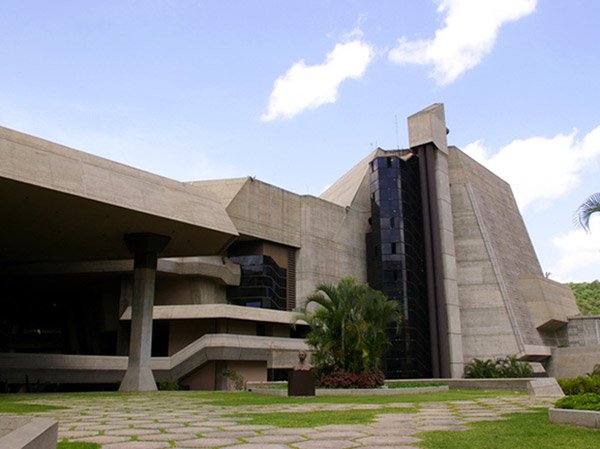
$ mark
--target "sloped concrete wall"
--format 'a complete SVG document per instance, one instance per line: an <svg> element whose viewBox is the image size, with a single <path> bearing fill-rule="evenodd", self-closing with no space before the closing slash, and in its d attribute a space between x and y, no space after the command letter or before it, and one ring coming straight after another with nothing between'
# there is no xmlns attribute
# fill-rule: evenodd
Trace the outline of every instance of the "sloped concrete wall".
<svg viewBox="0 0 600 449"><path fill-rule="evenodd" d="M458 150L451 147L449 155L449 168L455 241L455 246L464 360L468 362L474 358L486 358L518 353L519 350L505 301L505 294L502 290L490 251L490 239L482 225L482 216L478 209L479 203L471 181L472 173L480 167L465 167L463 160L464 155Z"/></svg>

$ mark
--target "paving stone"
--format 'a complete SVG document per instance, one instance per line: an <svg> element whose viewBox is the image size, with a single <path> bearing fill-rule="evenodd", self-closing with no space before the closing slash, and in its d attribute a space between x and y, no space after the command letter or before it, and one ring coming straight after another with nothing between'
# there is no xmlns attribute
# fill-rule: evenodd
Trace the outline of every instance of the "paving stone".
<svg viewBox="0 0 600 449"><path fill-rule="evenodd" d="M202 433L203 436L208 437L214 437L216 438L223 437L240 438L256 436L259 435L253 431L239 431L235 432L223 431L216 431L214 432L210 432Z"/></svg>
<svg viewBox="0 0 600 449"><path fill-rule="evenodd" d="M72 438L73 441L80 442L92 442L97 443L102 445L106 444L123 442L130 441L130 437L114 436L102 435L98 435L98 436L78 438Z"/></svg>
<svg viewBox="0 0 600 449"><path fill-rule="evenodd" d="M98 424L88 423L84 425L76 425L76 430L92 430L97 432L102 431L106 431L122 429L126 429L128 427L125 425L104 425Z"/></svg>
<svg viewBox="0 0 600 449"><path fill-rule="evenodd" d="M102 446L102 449L163 449L171 447L163 442L153 442L129 441L129 442L110 444Z"/></svg>
<svg viewBox="0 0 600 449"><path fill-rule="evenodd" d="M339 431L337 432L331 431L327 432L315 432L307 435L307 437L311 439L326 440L333 440L338 439L342 440L347 439L352 439L366 436L365 433L352 431Z"/></svg>
<svg viewBox="0 0 600 449"><path fill-rule="evenodd" d="M362 444L380 445L388 445L407 444L416 443L422 441L420 438L418 438L407 436L371 436L367 437L361 438L354 440Z"/></svg>
<svg viewBox="0 0 600 449"><path fill-rule="evenodd" d="M396 428L373 428L369 433L372 435L411 435L416 434L422 432L422 430L414 428L394 429Z"/></svg>
<svg viewBox="0 0 600 449"><path fill-rule="evenodd" d="M80 430L80 431L74 430L76 431L68 431L70 430L61 431L59 430L58 434L59 440L62 438L69 438L82 437L98 435L98 432Z"/></svg>
<svg viewBox="0 0 600 449"><path fill-rule="evenodd" d="M217 447L235 444L240 442L234 438L197 438L192 440L186 441L179 441L177 444L178 448L179 446L187 448L198 448Z"/></svg>
<svg viewBox="0 0 600 449"><path fill-rule="evenodd" d="M250 443L288 443L299 442L307 439L300 435L263 435L261 436L245 438L246 441Z"/></svg>
<svg viewBox="0 0 600 449"><path fill-rule="evenodd" d="M270 429L263 431L263 435L302 435L310 433L315 431L315 428L273 428L275 429Z"/></svg>
<svg viewBox="0 0 600 449"><path fill-rule="evenodd" d="M141 435L147 435L160 434L160 431L157 429L153 430L153 429L129 428L125 429L122 429L107 431L104 433L107 435L128 436Z"/></svg>
<svg viewBox="0 0 600 449"><path fill-rule="evenodd" d="M171 433L185 433L200 434L210 432L215 432L219 430L214 427L189 426L182 426L175 428L170 428L167 430Z"/></svg>
<svg viewBox="0 0 600 449"><path fill-rule="evenodd" d="M344 440L309 440L303 442L290 444L290 445L299 449L345 449L355 447L361 444L350 441Z"/></svg>
<svg viewBox="0 0 600 449"><path fill-rule="evenodd" d="M144 441L179 441L190 440L196 438L196 434L183 434L163 433L165 434L151 435L142 435L138 437L139 440Z"/></svg>
<svg viewBox="0 0 600 449"><path fill-rule="evenodd" d="M227 446L223 449L227 448L228 449L289 449L289 446L285 445L277 444L238 444L231 446Z"/></svg>
<svg viewBox="0 0 600 449"><path fill-rule="evenodd" d="M339 425L328 425L315 427L314 430L321 431L368 431L371 427L367 425L357 425L341 424Z"/></svg>
<svg viewBox="0 0 600 449"><path fill-rule="evenodd" d="M273 426L265 425L233 425L235 426L230 426L225 429L228 431L257 431L275 428Z"/></svg>

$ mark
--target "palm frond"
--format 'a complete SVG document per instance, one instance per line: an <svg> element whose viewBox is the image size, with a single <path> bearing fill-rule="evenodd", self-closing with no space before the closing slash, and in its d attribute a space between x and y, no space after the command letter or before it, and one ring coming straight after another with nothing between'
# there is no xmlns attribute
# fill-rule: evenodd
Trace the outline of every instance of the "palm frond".
<svg viewBox="0 0 600 449"><path fill-rule="evenodd" d="M583 204L580 205L576 212L575 219L576 224L580 226L585 230L589 232L589 224L591 216L596 213L600 213L600 192L598 192L593 194L585 200Z"/></svg>

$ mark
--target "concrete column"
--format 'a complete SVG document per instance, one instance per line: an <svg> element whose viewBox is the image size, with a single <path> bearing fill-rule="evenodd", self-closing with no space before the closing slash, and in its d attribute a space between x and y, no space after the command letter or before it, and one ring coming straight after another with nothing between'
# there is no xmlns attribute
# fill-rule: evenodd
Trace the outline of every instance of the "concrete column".
<svg viewBox="0 0 600 449"><path fill-rule="evenodd" d="M152 314L154 301L155 279L158 255L168 244L170 237L161 235L146 233L139 233L135 234L126 234L123 239L128 248L134 255L134 272L132 306L131 329L129 351L128 367L118 391L153 391L157 389L155 380L150 367L152 336Z"/></svg>
<svg viewBox="0 0 600 449"><path fill-rule="evenodd" d="M435 298L437 310L437 324L439 351L440 373L442 377L461 377L463 373L463 358L456 262L454 246L454 237L448 169L447 131L443 104L435 104L408 118L410 148L420 154L427 167L421 171L428 174L426 190L430 192L429 201L429 213L432 248L432 253L428 254L435 271L432 275L435 286Z"/></svg>

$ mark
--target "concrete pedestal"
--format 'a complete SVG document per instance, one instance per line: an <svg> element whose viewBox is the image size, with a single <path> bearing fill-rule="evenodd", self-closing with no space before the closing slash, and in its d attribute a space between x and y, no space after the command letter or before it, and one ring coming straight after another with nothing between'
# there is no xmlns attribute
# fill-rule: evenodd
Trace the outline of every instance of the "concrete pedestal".
<svg viewBox="0 0 600 449"><path fill-rule="evenodd" d="M288 396L315 396L315 377L313 371L297 371L291 370L288 374Z"/></svg>
<svg viewBox="0 0 600 449"><path fill-rule="evenodd" d="M135 257L134 264L134 273L131 328L128 367L118 391L154 391L158 389L150 367L152 336L152 316L154 300L156 267L159 252L163 250L171 239L166 236L146 233L125 235L125 243Z"/></svg>

